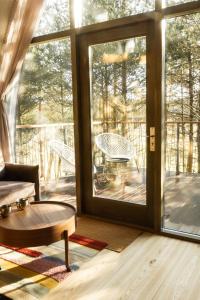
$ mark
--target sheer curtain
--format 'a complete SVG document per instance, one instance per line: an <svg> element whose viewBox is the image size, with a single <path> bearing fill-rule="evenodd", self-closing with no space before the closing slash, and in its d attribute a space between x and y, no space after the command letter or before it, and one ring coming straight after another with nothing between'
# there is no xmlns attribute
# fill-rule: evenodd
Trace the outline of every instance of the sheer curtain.
<svg viewBox="0 0 200 300"><path fill-rule="evenodd" d="M12 9L11 16L7 31L6 40L3 46L1 54L0 77L0 147L4 161L11 161L12 155L11 142L13 138L13 133L8 129L16 123L13 121L8 122L8 117L5 103L6 101L6 95L8 94L12 95L11 91L13 86L15 86L16 81L19 74L26 51L31 41L33 33L38 17L39 12L42 6L44 0L15 0ZM15 88L15 100L17 92ZM11 115L11 118L14 117L16 116Z"/></svg>

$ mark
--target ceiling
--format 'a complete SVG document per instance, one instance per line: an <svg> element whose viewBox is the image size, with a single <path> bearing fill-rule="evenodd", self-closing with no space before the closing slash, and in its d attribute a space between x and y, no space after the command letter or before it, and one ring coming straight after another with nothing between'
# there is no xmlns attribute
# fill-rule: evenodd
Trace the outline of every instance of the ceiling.
<svg viewBox="0 0 200 300"><path fill-rule="evenodd" d="M5 37L7 27L9 18L11 11L12 6L15 0L0 0L0 33L0 51L1 53L1 49L3 41Z"/></svg>

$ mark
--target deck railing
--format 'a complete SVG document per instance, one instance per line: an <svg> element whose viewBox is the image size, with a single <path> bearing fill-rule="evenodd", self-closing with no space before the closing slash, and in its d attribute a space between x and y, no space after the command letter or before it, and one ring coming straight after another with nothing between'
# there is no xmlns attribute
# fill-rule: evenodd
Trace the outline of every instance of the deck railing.
<svg viewBox="0 0 200 300"><path fill-rule="evenodd" d="M16 128L15 156L16 163L31 164L40 164L40 169L41 177L45 177L49 176L57 177L62 175L62 166L58 166L60 165L58 154L57 156L56 153L52 153L49 145L49 141L53 139L59 139L69 146L74 148L74 124L71 122L67 123L50 124L38 125L17 125ZM51 169L48 168L51 164Z"/></svg>
<svg viewBox="0 0 200 300"><path fill-rule="evenodd" d="M46 177L48 172L51 176L59 176L63 174L62 165L59 167L59 157L55 154L53 158L52 170L49 170L50 150L48 143L51 139L58 138L71 147L74 148L74 124L71 122L65 123L38 125L17 125L16 130L16 145L15 150L16 162L28 164L40 164L41 177ZM166 122L165 131L166 140L165 141L165 168L168 173L177 174L188 172L191 173L200 173L200 122ZM106 131L125 135L133 144L138 161L139 168L146 169L146 123L138 121L114 122L111 120L106 122L98 121L93 122L92 129L93 136ZM102 165L104 162L104 157L94 143L93 154L93 158L96 165Z"/></svg>
<svg viewBox="0 0 200 300"><path fill-rule="evenodd" d="M200 121L181 121L179 122L166 122L166 133L165 137L166 143L166 170L170 172L175 172L177 175L181 173L200 173Z"/></svg>

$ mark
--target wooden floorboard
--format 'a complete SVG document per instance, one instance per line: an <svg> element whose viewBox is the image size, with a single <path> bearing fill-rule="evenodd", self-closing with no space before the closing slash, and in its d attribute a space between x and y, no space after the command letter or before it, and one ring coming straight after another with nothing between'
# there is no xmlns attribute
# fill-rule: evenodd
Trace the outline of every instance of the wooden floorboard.
<svg viewBox="0 0 200 300"><path fill-rule="evenodd" d="M119 254L108 250L104 250L91 260L83 265L79 271L75 272L47 296L46 300L60 299L81 300L98 300L102 299L121 300L170 300L174 299L185 300L196 300L200 299L200 245L161 236L152 235L148 233L144 233L135 240L132 244Z"/></svg>

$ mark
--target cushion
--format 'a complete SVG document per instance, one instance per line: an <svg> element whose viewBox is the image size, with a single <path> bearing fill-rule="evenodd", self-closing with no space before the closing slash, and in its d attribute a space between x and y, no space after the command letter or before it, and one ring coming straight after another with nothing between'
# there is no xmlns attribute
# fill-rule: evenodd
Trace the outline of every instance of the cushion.
<svg viewBox="0 0 200 300"><path fill-rule="evenodd" d="M7 204L9 204L21 198L31 197L35 195L35 184L30 182L14 181L0 181L0 205Z"/></svg>

